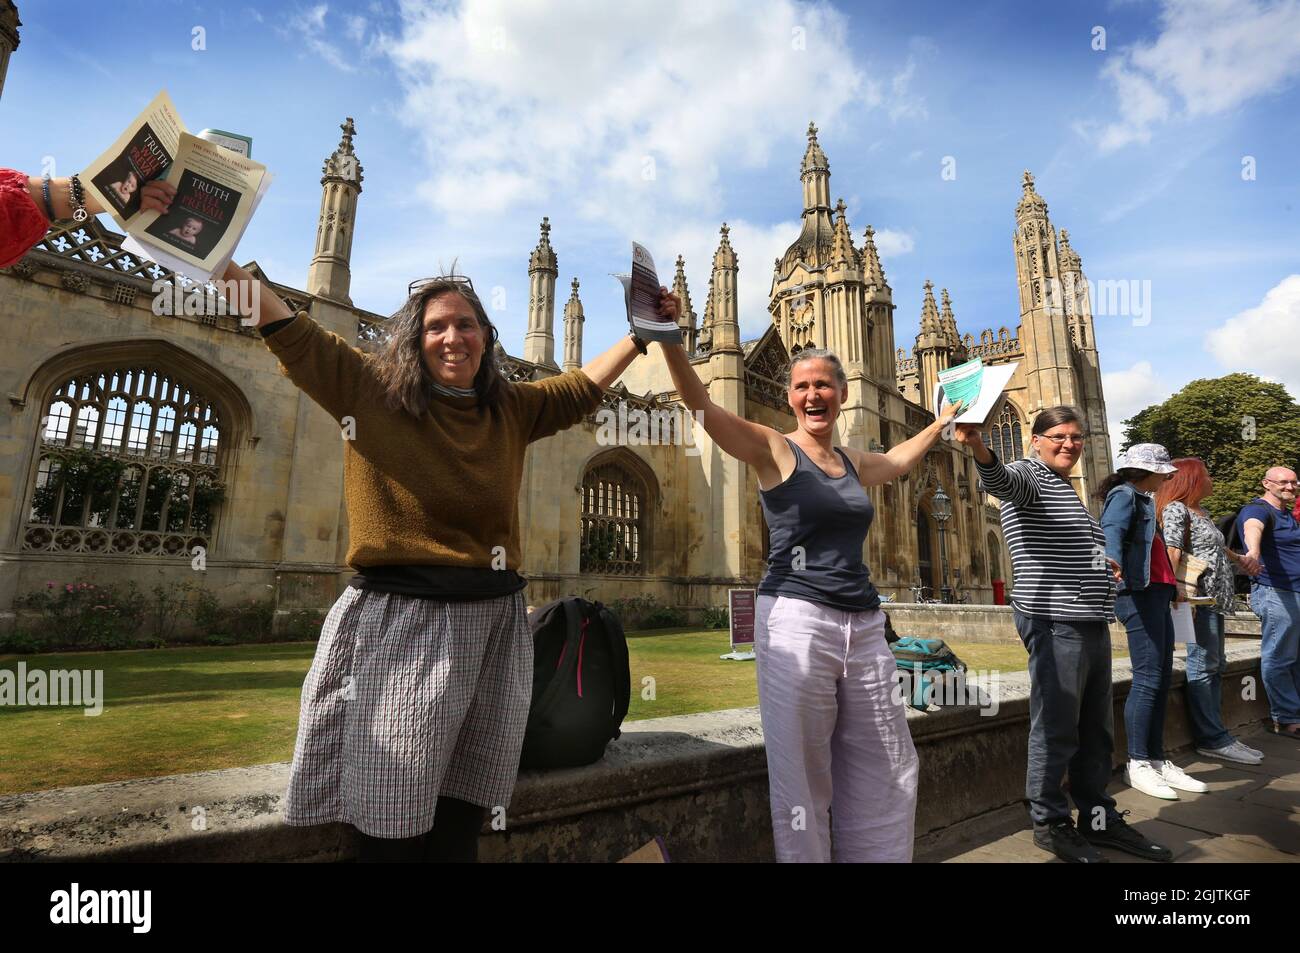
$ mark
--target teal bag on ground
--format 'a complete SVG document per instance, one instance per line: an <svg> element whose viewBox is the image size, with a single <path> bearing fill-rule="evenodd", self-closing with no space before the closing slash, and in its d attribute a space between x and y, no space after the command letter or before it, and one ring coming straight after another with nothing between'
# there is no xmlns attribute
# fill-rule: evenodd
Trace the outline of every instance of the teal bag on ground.
<svg viewBox="0 0 1300 953"><path fill-rule="evenodd" d="M927 707L926 698L932 684L947 672L966 672L966 667L942 639L930 639L911 637L900 637L890 644L899 672L911 675L912 689L909 703L912 707L923 710Z"/></svg>

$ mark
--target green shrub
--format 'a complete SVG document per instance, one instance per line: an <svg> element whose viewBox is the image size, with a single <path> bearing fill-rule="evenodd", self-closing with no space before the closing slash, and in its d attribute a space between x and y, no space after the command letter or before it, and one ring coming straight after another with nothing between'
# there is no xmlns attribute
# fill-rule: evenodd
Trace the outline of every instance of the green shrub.
<svg viewBox="0 0 1300 953"><path fill-rule="evenodd" d="M615 600L607 605L619 617L625 629L639 629L672 627L684 625L686 621L685 612L659 604L651 596L633 596Z"/></svg>
<svg viewBox="0 0 1300 953"><path fill-rule="evenodd" d="M60 584L50 580L44 589L19 596L14 602L15 608L40 614L40 650L117 648L129 645L145 620L145 602L134 582L118 586L101 586L83 581Z"/></svg>
<svg viewBox="0 0 1300 953"><path fill-rule="evenodd" d="M729 629L729 609L725 607L706 607L703 611L703 623L706 628L711 629Z"/></svg>

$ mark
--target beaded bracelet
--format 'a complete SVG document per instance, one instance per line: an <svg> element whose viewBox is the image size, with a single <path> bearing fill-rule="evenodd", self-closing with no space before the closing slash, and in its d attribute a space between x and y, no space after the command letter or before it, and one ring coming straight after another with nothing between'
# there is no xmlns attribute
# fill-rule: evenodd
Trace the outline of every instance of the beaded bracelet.
<svg viewBox="0 0 1300 953"><path fill-rule="evenodd" d="M47 173L42 176L42 194L48 220L54 222L56 218L50 195L50 184L51 176Z"/></svg>
<svg viewBox="0 0 1300 953"><path fill-rule="evenodd" d="M72 216L75 221L82 222L88 218L88 212L84 205L85 194L84 188L75 172L70 178L70 194L74 211Z"/></svg>

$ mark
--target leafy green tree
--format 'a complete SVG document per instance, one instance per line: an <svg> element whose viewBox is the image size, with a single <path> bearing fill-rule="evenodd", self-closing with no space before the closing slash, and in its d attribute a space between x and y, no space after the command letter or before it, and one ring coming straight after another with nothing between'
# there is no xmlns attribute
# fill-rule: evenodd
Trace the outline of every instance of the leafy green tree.
<svg viewBox="0 0 1300 953"><path fill-rule="evenodd" d="M1149 406L1125 422L1124 449L1136 443L1151 442L1164 445L1174 457L1198 457L1204 461L1215 482L1214 493L1203 502L1206 509L1216 516L1228 513L1261 493L1260 479L1270 466L1285 465L1294 468L1300 455L1300 407L1281 384L1264 381L1252 374L1236 373L1219 378L1194 380L1163 403Z"/></svg>

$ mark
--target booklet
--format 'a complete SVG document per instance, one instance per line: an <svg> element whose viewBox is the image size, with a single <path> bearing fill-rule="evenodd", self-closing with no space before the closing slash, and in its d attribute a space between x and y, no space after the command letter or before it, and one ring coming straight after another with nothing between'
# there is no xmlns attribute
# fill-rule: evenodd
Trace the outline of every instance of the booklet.
<svg viewBox="0 0 1300 953"><path fill-rule="evenodd" d="M164 175L177 154L181 134L186 130L166 90L160 92L111 147L88 166L82 176L86 190L104 207L121 227L130 231L132 219L140 212L140 190L144 183Z"/></svg>
<svg viewBox="0 0 1300 953"><path fill-rule="evenodd" d="M657 309L661 284L658 278L652 257L647 249L637 242L633 242L632 266L630 274L613 275L623 284L629 322L638 337L646 341L674 342L680 343L682 339L680 328L675 320L661 316Z"/></svg>
<svg viewBox="0 0 1300 953"><path fill-rule="evenodd" d="M223 272L272 178L264 166L220 144L187 133L165 89L133 122L113 146L86 169L87 187L127 233L122 248L202 283ZM162 177L178 189L167 214L141 208L139 191L145 182Z"/></svg>
<svg viewBox="0 0 1300 953"><path fill-rule="evenodd" d="M955 419L956 423L982 424L993 410L1015 371L1018 361L1000 365L986 366L978 356L971 361L940 371L933 395L933 407L940 409L947 403L961 402L964 409Z"/></svg>

